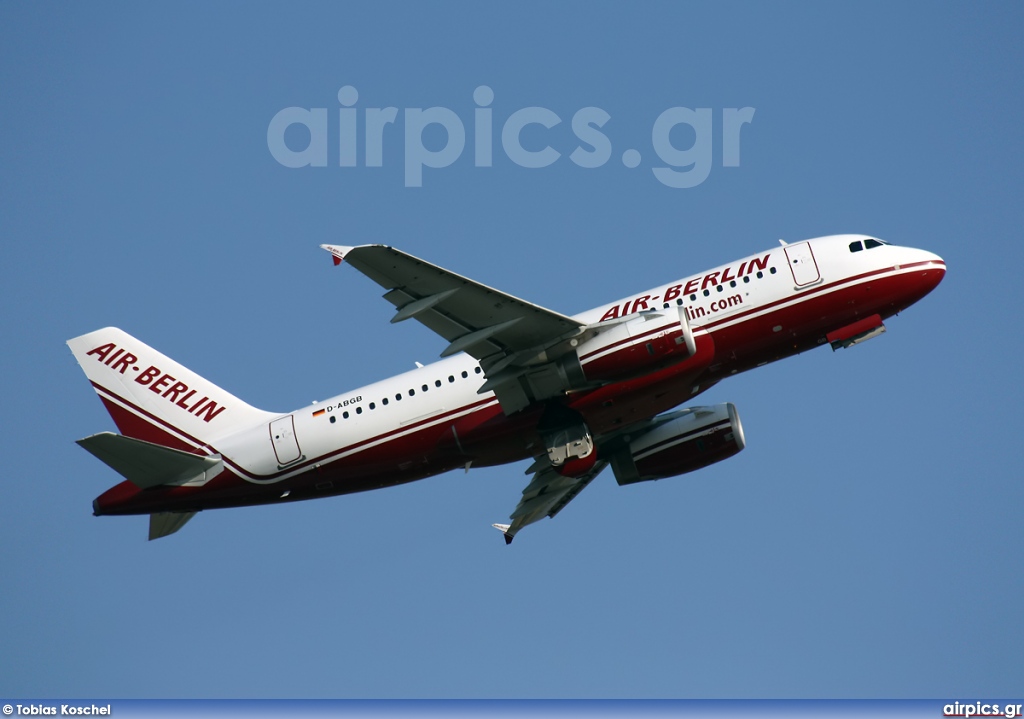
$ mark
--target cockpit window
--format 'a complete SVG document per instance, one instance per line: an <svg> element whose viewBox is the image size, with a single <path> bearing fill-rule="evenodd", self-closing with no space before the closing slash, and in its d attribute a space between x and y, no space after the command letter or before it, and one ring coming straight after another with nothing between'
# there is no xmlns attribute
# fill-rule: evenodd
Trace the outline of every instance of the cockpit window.
<svg viewBox="0 0 1024 719"><path fill-rule="evenodd" d="M881 246L885 243L876 239L868 239L864 242L866 249L870 249Z"/></svg>
<svg viewBox="0 0 1024 719"><path fill-rule="evenodd" d="M849 244L849 248L850 252L860 252L863 248L861 241L856 241Z"/></svg>

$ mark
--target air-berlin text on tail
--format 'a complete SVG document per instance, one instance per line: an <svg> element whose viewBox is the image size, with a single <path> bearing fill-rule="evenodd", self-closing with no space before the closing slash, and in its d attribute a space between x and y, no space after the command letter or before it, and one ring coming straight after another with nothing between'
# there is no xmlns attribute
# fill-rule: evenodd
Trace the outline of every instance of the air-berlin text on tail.
<svg viewBox="0 0 1024 719"><path fill-rule="evenodd" d="M209 423L227 408L217 403L169 374L152 365L143 370L139 367L137 356L113 343L106 343L89 351L86 356L93 356L102 364L123 375L130 371L137 374L133 380L181 409Z"/></svg>

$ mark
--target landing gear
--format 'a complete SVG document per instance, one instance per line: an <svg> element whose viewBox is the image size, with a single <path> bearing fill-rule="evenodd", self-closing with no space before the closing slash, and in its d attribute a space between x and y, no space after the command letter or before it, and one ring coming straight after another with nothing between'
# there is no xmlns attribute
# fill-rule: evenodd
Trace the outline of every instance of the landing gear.
<svg viewBox="0 0 1024 719"><path fill-rule="evenodd" d="M537 428L543 440L549 462L556 472L568 477L578 477L591 470L598 458L593 438L589 429L579 413L560 404L550 403L546 409Z"/></svg>

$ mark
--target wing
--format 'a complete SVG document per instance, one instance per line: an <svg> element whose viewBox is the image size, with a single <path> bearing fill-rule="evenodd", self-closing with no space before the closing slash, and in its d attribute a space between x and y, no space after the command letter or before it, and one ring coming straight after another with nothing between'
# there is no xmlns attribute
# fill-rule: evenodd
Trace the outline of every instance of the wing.
<svg viewBox="0 0 1024 719"><path fill-rule="evenodd" d="M530 484L524 489L522 498L514 511L510 516L511 524L493 524L504 533L506 544L510 544L516 533L524 527L547 517L554 517L574 498L607 466L608 462L599 460L588 472L579 477L566 477L559 474L549 466L536 472Z"/></svg>
<svg viewBox="0 0 1024 719"><path fill-rule="evenodd" d="M566 346L571 339L586 336L587 328L576 320L505 293L384 245L368 245L353 247L320 245L334 256L336 263L346 262L388 291L383 296L398 309L391 321L398 322L413 318L444 338L449 344L440 354L445 357L464 352L478 359L489 381L480 391L494 391L506 413L511 413L541 398L527 395L520 387L521 368L544 365L558 344Z"/></svg>
<svg viewBox="0 0 1024 719"><path fill-rule="evenodd" d="M387 246L371 245L348 247L321 245L337 258L342 259L388 291L384 297L398 309L392 323L414 318L451 343L442 353L443 358L463 351L480 360L501 353L512 353L535 348L568 333L574 334L583 326L576 320L507 294Z"/></svg>

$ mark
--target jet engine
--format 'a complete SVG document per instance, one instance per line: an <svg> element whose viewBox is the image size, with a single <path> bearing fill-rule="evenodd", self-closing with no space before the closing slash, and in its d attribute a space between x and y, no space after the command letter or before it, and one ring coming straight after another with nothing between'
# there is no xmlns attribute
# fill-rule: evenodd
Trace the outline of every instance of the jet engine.
<svg viewBox="0 0 1024 719"><path fill-rule="evenodd" d="M606 329L579 345L572 357L573 364L588 382L612 381L636 376L663 366L683 361L694 355L696 351L695 341L683 307L675 307L662 311L639 312L624 321L612 323Z"/></svg>
<svg viewBox="0 0 1024 719"><path fill-rule="evenodd" d="M691 408L657 418L660 422L650 429L637 436L627 437L625 446L614 452L610 458L617 483L623 485L675 476L696 470L735 455L745 447L745 438L738 413L732 402L713 406Z"/></svg>
<svg viewBox="0 0 1024 719"><path fill-rule="evenodd" d="M677 306L661 311L646 311L609 321L588 325L579 336L559 341L518 364L507 358L484 366L488 379L477 392L494 391L507 414L539 401L563 395L568 391L590 388L606 382L623 380L694 359L696 355L713 353L713 344L707 334L697 339L690 328L684 308Z"/></svg>

